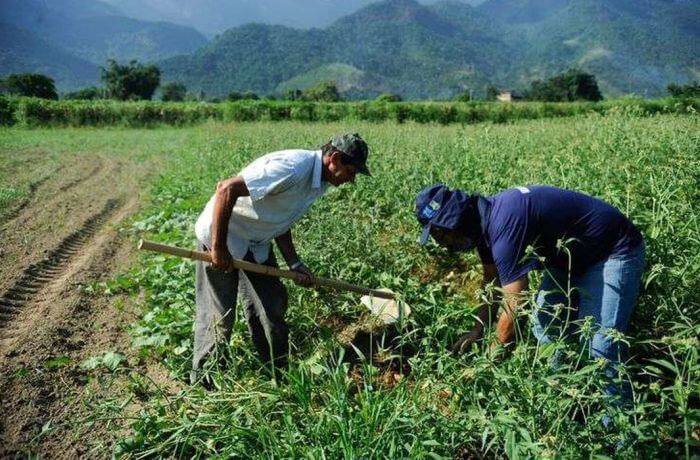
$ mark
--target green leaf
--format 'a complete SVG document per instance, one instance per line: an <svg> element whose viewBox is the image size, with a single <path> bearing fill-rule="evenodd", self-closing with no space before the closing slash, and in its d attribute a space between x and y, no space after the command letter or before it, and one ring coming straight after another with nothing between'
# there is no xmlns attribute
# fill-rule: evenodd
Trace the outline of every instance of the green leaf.
<svg viewBox="0 0 700 460"><path fill-rule="evenodd" d="M62 367L67 365L71 362L71 358L66 356L62 356L60 357L52 358L44 361L44 367L48 369L53 369Z"/></svg>
<svg viewBox="0 0 700 460"><path fill-rule="evenodd" d="M87 370L91 370L95 369L101 365L102 363L102 357L93 357L86 359L81 365L82 368Z"/></svg>
<svg viewBox="0 0 700 460"><path fill-rule="evenodd" d="M667 360L659 359L649 359L649 361L655 363L668 369L675 374L679 374L679 372L678 368L668 361Z"/></svg>
<svg viewBox="0 0 700 460"><path fill-rule="evenodd" d="M102 358L102 364L109 369L113 371L117 369L122 362L126 360L125 356L119 353L113 352L107 352Z"/></svg>
<svg viewBox="0 0 700 460"><path fill-rule="evenodd" d="M511 460L518 460L518 447L516 441L516 432L512 430L507 433L506 438L505 445L505 449L507 457Z"/></svg>
<svg viewBox="0 0 700 460"><path fill-rule="evenodd" d="M88 370L92 370L95 369L101 365L105 366L108 370L114 371L118 368L121 363L127 359L123 354L115 352L107 352L103 355L98 357L92 357L88 359L83 362L81 367Z"/></svg>

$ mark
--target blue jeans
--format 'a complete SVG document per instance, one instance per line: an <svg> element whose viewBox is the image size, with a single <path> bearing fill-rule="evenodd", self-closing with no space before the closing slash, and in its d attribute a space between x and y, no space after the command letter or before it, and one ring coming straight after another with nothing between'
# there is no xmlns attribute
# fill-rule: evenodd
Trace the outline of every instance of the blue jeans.
<svg viewBox="0 0 700 460"><path fill-rule="evenodd" d="M628 254L620 256L613 256L592 266L582 275L569 277L565 271L548 269L545 274L537 296L537 308L533 315L533 332L540 344L550 343L557 337L570 336L578 328L567 321L582 320L577 322L579 327L584 318L592 317L593 334L587 344L590 358L604 358L609 362L604 371L606 376L612 380L617 379L619 367L624 360L627 351L624 342L614 339L615 331L625 334L635 306L639 290L640 282L645 263L645 250L643 242ZM631 386L627 380L620 388L611 382L604 391L610 395L620 395L625 402L631 400Z"/></svg>

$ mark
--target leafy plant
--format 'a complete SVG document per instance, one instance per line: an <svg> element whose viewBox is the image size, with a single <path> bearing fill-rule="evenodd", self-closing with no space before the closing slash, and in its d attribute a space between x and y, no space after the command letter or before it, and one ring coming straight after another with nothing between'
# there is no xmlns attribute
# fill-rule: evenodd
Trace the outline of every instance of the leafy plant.
<svg viewBox="0 0 700 460"><path fill-rule="evenodd" d="M111 371L115 371L126 359L124 355L120 353L110 351L105 353L102 355L89 358L82 363L82 367L87 370L93 370L102 366Z"/></svg>

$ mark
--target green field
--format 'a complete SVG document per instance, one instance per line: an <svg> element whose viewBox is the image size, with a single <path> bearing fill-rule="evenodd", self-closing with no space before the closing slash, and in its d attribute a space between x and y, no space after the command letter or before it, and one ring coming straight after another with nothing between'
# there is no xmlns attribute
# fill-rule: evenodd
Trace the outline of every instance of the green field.
<svg viewBox="0 0 700 460"><path fill-rule="evenodd" d="M267 122L204 125L180 129L83 131L85 139L107 138L123 145L166 152L164 164L152 183L144 209L127 227L134 240L142 237L192 248L194 221L219 179L236 174L248 161L266 152L291 147L318 147L334 132L357 129L370 145L372 178L359 177L357 183L330 190L293 229L299 252L317 275L400 292L414 312L400 327L398 338L376 353L394 353L405 375L398 381L381 362L348 364L338 331L364 318L358 295L308 290L289 284L292 357L286 383L277 386L262 375L240 310L232 339L233 363L226 372L211 370L218 388L210 392L187 386L174 396L126 366L114 372L128 378L124 397L142 401L139 412L126 420L119 400L87 400L93 421L112 419L130 427L114 449L126 456L305 458L605 458L691 458L700 441L698 337L700 333L700 119L695 115L638 115L622 110L603 116L595 113L562 119L520 121L514 124L438 125L357 122L333 123ZM458 359L449 354L448 345L473 324L472 314L482 298L480 267L474 254L456 257L432 245L425 249L417 244L419 229L413 215L413 200L421 187L437 182L489 195L511 186L541 183L579 190L609 201L629 216L646 238L648 264L629 336L631 359L627 369L634 383L634 409L613 411L618 431L606 431L599 422L606 408L596 370L600 364L584 360L575 344L564 344L571 365L553 372L547 359L552 350L538 348L527 328L521 332L525 337L508 359L497 359L480 350ZM187 261L143 254L136 268L101 287L103 295L127 294L143 306L143 316L130 332L136 346L142 359L162 361L173 379L188 381L194 311L194 265ZM31 135L66 144L77 130L35 130Z"/></svg>

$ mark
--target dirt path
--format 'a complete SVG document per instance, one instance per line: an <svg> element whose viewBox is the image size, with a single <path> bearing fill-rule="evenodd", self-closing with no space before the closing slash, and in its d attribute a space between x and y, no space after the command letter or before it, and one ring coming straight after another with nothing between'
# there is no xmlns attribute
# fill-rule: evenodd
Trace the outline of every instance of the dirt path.
<svg viewBox="0 0 700 460"><path fill-rule="evenodd" d="M99 453L87 450L100 435L98 426L90 430L76 428L75 424L83 416L82 397L89 387L87 374L79 365L86 359L112 350L130 354L126 326L136 318L135 307L127 302L118 309L111 303L115 300L89 294L82 288L92 282L108 279L123 271L134 261L133 244L118 232L118 225L138 209L140 198L138 192L149 168L142 164L106 155L72 156L66 157L53 173L38 179L30 186L28 197L13 208L0 225L0 413L0 458L23 456L33 452L49 458L74 458L84 456L111 456L111 448Z"/></svg>

